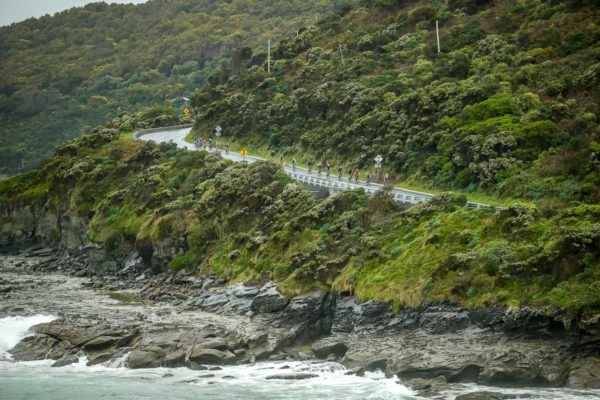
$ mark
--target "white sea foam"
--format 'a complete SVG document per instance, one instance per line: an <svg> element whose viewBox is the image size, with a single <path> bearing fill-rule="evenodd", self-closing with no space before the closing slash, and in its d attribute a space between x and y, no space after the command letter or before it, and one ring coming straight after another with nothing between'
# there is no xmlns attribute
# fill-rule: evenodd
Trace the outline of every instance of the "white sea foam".
<svg viewBox="0 0 600 400"><path fill-rule="evenodd" d="M0 318L0 360L12 359L8 351L18 344L22 339L31 334L30 328L36 325L53 321L57 317L49 315L35 315L31 316L17 316Z"/></svg>

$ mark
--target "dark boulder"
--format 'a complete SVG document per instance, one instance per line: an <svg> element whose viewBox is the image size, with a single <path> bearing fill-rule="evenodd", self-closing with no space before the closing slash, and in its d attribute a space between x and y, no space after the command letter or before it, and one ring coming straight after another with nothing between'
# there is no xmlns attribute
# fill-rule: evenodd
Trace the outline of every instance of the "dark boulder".
<svg viewBox="0 0 600 400"><path fill-rule="evenodd" d="M127 366L132 369L145 368L155 368L160 366L162 362L165 357L165 352L161 349L156 347L153 347L142 350L135 350L131 352L127 360Z"/></svg>
<svg viewBox="0 0 600 400"><path fill-rule="evenodd" d="M101 353L96 355L89 360L86 365L91 366L101 364L108 361L113 358L113 353L105 352L106 353Z"/></svg>
<svg viewBox="0 0 600 400"><path fill-rule="evenodd" d="M289 303L284 313L284 318L292 322L310 322L318 320L324 315L323 304L324 300L327 295L326 290L318 289L313 291L294 297Z"/></svg>
<svg viewBox="0 0 600 400"><path fill-rule="evenodd" d="M331 341L327 339L323 339L314 343L312 349L316 357L320 359L325 359L332 356L338 359L342 358L346 354L348 347L345 343L336 341Z"/></svg>
<svg viewBox="0 0 600 400"><path fill-rule="evenodd" d="M471 321L468 310L462 308L455 304L449 302L435 303L424 303L421 308L421 314L419 323L419 327L431 333L436 334L451 333L466 329L471 325Z"/></svg>
<svg viewBox="0 0 600 400"><path fill-rule="evenodd" d="M235 364L237 360L236 356L228 350L223 351L212 349L200 348L202 349L194 349L189 356L189 360L194 363L199 364L226 365Z"/></svg>
<svg viewBox="0 0 600 400"><path fill-rule="evenodd" d="M251 310L260 313L270 313L282 310L288 305L289 301L278 290L277 286L274 283L270 282L261 287L257 296L253 300L251 304Z"/></svg>
<svg viewBox="0 0 600 400"><path fill-rule="evenodd" d="M167 354L165 358L163 360L161 365L164 367L173 368L184 366L186 357L186 353L180 350L178 350L171 353Z"/></svg>
<svg viewBox="0 0 600 400"><path fill-rule="evenodd" d="M62 367L79 362L79 358L75 355L65 355L54 363L53 363L51 367Z"/></svg>
<svg viewBox="0 0 600 400"><path fill-rule="evenodd" d="M116 343L120 338L111 336L100 336L91 340L84 344L83 349L87 351L92 351L104 349L110 347Z"/></svg>
<svg viewBox="0 0 600 400"><path fill-rule="evenodd" d="M59 341L47 335L36 334L25 338L9 351L15 361L31 361L45 359L47 354L59 343Z"/></svg>
<svg viewBox="0 0 600 400"><path fill-rule="evenodd" d="M503 400L507 398L502 393L485 391L477 391L479 392L474 392L460 395L455 398L455 400Z"/></svg>
<svg viewBox="0 0 600 400"><path fill-rule="evenodd" d="M270 380L301 380L314 378L319 376L318 374L310 373L291 373L289 374L285 374L271 375L266 377L265 379Z"/></svg>
<svg viewBox="0 0 600 400"><path fill-rule="evenodd" d="M212 338L207 338L201 341L194 346L194 350L205 349L214 349L223 351L228 349L228 345L224 338L218 337Z"/></svg>

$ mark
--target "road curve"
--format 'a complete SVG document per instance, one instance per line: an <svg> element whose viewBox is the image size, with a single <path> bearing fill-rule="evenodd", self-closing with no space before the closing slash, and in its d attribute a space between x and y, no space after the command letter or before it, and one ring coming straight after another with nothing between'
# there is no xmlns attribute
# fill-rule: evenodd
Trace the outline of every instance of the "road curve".
<svg viewBox="0 0 600 400"><path fill-rule="evenodd" d="M383 185L372 183L368 184L364 181L350 181L346 178L339 180L337 176L326 177L325 174L318 175L315 171L309 173L306 169L298 167L294 168L290 165L285 164L283 167L286 173L294 179L307 184L327 188L332 192L361 188L368 194L371 195L382 189ZM175 143L178 147L190 150L203 150L184 140L191 129L191 126L176 126L174 127L169 127L144 130L134 133L134 139L158 143L171 142ZM396 201L400 202L413 204L430 200L434 194L395 187L392 193ZM251 163L262 160L262 158L251 156L243 156L234 152L230 152L226 153L222 150L212 149L213 152L220 152L222 157L237 162L243 161ZM466 202L470 208L486 208L490 205L472 202ZM502 208L496 207L497 211Z"/></svg>

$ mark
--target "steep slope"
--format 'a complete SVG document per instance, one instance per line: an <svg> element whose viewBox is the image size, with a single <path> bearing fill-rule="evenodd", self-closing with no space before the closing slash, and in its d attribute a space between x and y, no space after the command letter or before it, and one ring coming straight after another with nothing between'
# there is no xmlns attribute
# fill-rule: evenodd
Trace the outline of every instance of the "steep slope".
<svg viewBox="0 0 600 400"><path fill-rule="evenodd" d="M27 239L56 244L69 251L86 253L98 274L120 271L129 256L141 255L147 268L157 271L187 269L201 274L214 273L235 281L277 281L289 295L314 287L332 288L368 299L391 301L396 306L417 305L426 300L455 300L467 305L553 306L546 309L552 314L556 306L565 307L570 316L600 310L600 205L578 205L553 213L544 213L532 205L516 204L497 214L491 209L470 210L464 206L464 198L446 194L403 211L383 192L369 199L362 191L344 192L319 201L272 163L233 164L212 153L177 150L174 145L133 142L128 132L132 125L151 122L143 115L123 115L110 124L63 147L39 168L0 183L0 243L6 245Z"/></svg>
<svg viewBox="0 0 600 400"><path fill-rule="evenodd" d="M221 63L232 73L251 61L257 48L265 48L268 38L275 40L314 20L323 18L341 7L345 3L319 0L300 1L278 0L269 2L196 0L151 0L144 4L128 5L97 3L0 28L0 175L13 173L21 168L34 166L57 146L124 110L138 110L141 106L157 103L182 108L181 96L189 96L192 90L202 85Z"/></svg>
<svg viewBox="0 0 600 400"><path fill-rule="evenodd" d="M263 66L253 66L222 85L210 85L197 92L193 98L197 113L196 135L210 135L216 124L221 125L228 138L254 147L269 147L295 155L299 161L320 160L372 170L374 156L383 154L385 170L401 181L427 187L487 192L497 195L535 200L544 208L562 207L571 201L600 202L600 25L600 4L596 1L463 1L367 1L340 17L331 18L282 41L274 51L273 73L269 75ZM439 20L441 52L437 52L435 22Z"/></svg>

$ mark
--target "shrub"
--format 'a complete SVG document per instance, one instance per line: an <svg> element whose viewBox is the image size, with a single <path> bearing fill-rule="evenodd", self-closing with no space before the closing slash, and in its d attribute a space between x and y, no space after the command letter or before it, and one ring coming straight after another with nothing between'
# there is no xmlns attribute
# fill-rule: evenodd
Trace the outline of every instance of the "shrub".
<svg viewBox="0 0 600 400"><path fill-rule="evenodd" d="M437 12L436 9L431 6L422 6L414 9L409 12L408 17L410 22L414 24L423 21L428 21L432 22L435 20Z"/></svg>
<svg viewBox="0 0 600 400"><path fill-rule="evenodd" d="M182 269L189 270L195 268L198 264L199 260L195 255L188 253L184 253L186 254L179 255L172 259L168 264L168 268L171 273L175 273Z"/></svg>

